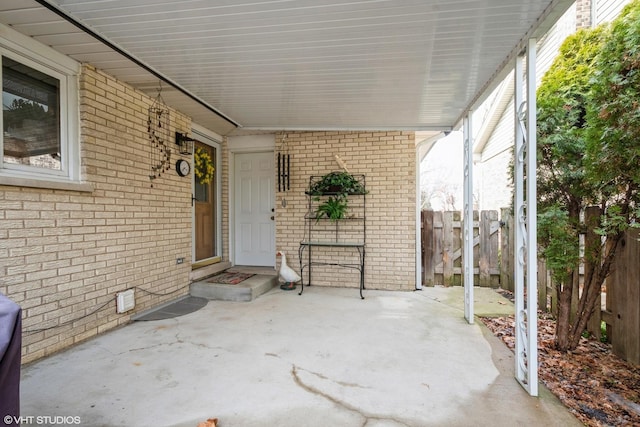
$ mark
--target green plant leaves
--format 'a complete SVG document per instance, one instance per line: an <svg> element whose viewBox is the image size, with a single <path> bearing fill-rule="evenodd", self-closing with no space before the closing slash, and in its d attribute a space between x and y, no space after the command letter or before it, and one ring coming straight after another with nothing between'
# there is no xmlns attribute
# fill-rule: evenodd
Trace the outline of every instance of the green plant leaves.
<svg viewBox="0 0 640 427"><path fill-rule="evenodd" d="M315 215L316 221L321 219L321 218L325 217L333 221L336 221L344 218L348 207L348 205L346 197L341 195L337 195L335 196L329 196L325 202L319 205L316 211Z"/></svg>
<svg viewBox="0 0 640 427"><path fill-rule="evenodd" d="M320 196L329 196L326 200L317 207L315 214L316 222L322 218L327 218L333 221L337 221L345 218L348 207L348 196L353 195L363 195L367 193L363 182L352 175L346 172L341 171L339 172L331 172L321 177L315 182L311 182L307 194L313 195L315 201L320 201Z"/></svg>
<svg viewBox="0 0 640 427"><path fill-rule="evenodd" d="M365 194L365 190L363 184L352 175L346 172L332 172L325 175L320 179L311 185L308 191L312 195L335 194L347 195L360 194Z"/></svg>

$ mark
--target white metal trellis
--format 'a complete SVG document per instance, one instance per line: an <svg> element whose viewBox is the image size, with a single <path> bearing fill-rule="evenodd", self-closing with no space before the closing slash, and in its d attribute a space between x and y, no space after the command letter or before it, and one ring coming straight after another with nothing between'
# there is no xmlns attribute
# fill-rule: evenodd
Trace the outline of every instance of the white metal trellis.
<svg viewBox="0 0 640 427"><path fill-rule="evenodd" d="M463 193L464 213L463 248L464 276L463 280L464 286L464 298L465 318L470 325L474 323L473 289L474 283L473 264L474 266L473 251L473 149L473 142L471 113L469 110L463 120L464 158L463 168L464 174L464 189Z"/></svg>
<svg viewBox="0 0 640 427"><path fill-rule="evenodd" d="M531 396L538 396L537 317L537 261L536 156L536 39L529 39L526 52L526 97L523 101L523 70L524 56L520 55L516 58L514 87L515 123L515 159L514 180L515 188L514 205L516 221L515 234L515 341L516 362L515 377Z"/></svg>

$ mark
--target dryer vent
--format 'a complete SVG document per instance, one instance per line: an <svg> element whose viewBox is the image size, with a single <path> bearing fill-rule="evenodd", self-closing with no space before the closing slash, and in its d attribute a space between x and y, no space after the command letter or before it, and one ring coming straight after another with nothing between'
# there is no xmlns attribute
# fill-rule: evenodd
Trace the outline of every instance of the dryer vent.
<svg viewBox="0 0 640 427"><path fill-rule="evenodd" d="M129 289L125 291L116 294L117 304L117 313L123 313L133 309L135 306L135 296L134 289Z"/></svg>

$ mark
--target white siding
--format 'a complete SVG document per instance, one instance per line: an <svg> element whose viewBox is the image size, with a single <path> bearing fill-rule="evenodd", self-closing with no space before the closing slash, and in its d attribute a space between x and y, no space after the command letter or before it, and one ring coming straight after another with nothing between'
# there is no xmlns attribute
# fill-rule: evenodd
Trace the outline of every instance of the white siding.
<svg viewBox="0 0 640 427"><path fill-rule="evenodd" d="M481 160L477 165L479 184L479 205L481 209L498 209L510 206L512 202L512 192L510 181L509 170L513 154L512 149L514 142L514 105L513 100L506 107L481 154ZM560 46L567 36L575 32L577 24L576 13L576 6L574 3L555 24L545 37L539 40L537 48L536 80L539 84L544 73L548 70L557 54Z"/></svg>
<svg viewBox="0 0 640 427"><path fill-rule="evenodd" d="M511 205L512 192L510 185L509 170L514 140L514 106L512 100L502 113L499 121L482 150L479 161L475 166L476 170L475 177L478 182L479 208L484 209L498 209ZM536 79L538 83L549 68L557 55L560 46L568 36L575 32L578 24L576 5L574 3L558 21L545 37L539 40L537 50ZM610 21L615 18L630 0L593 0L594 24ZM477 110L481 111L489 107L482 106Z"/></svg>
<svg viewBox="0 0 640 427"><path fill-rule="evenodd" d="M569 35L573 34L576 30L576 6L574 3L556 23L546 35L539 42L537 48L537 61L536 65L537 81L539 83L543 75L550 67L559 50L560 46Z"/></svg>
<svg viewBox="0 0 640 427"><path fill-rule="evenodd" d="M511 150L509 149L483 163L478 168L479 182L479 210L497 210L512 206L512 188L510 175L510 171L512 155Z"/></svg>
<svg viewBox="0 0 640 427"><path fill-rule="evenodd" d="M630 0L595 0L595 14L594 21L596 25L605 22L609 22L616 18L621 11L624 6L630 2Z"/></svg>
<svg viewBox="0 0 640 427"><path fill-rule="evenodd" d="M480 162L476 165L479 184L478 188L480 209L498 209L510 206L512 202L512 192L510 184L509 172L510 162L513 155L512 150L514 143L514 104L512 99L502 113L499 121L482 151L480 158ZM539 84L543 75L549 68L557 54L560 46L566 37L574 32L576 28L576 8L573 4L547 34L544 38L539 41L537 49L536 80ZM509 84L513 84L512 80Z"/></svg>
<svg viewBox="0 0 640 427"><path fill-rule="evenodd" d="M513 145L514 133L514 105L512 100L507 106L484 149L481 156L482 162L487 161L506 150L510 150Z"/></svg>
<svg viewBox="0 0 640 427"><path fill-rule="evenodd" d="M509 173L510 163L513 156L512 150L514 142L514 105L512 100L507 106L482 153L481 163L477 164L479 187L479 209L484 210L498 210L504 207L509 207L512 203L512 193Z"/></svg>

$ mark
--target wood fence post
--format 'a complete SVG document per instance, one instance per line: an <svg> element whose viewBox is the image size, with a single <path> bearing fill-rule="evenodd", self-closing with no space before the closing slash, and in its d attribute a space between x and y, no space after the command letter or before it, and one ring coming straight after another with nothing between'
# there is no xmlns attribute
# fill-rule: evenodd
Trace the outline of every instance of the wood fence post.
<svg viewBox="0 0 640 427"><path fill-rule="evenodd" d="M435 250L435 243L434 216L434 212L429 210L424 210L421 212L422 222L422 254L423 258L422 265L423 269L422 276L422 283L426 286L434 286L435 260L436 255Z"/></svg>
<svg viewBox="0 0 640 427"><path fill-rule="evenodd" d="M443 279L443 286L452 286L454 283L454 276L453 265L455 248L454 247L454 234L453 230L454 212L444 212L443 216L442 239L443 244L442 249Z"/></svg>
<svg viewBox="0 0 640 427"><path fill-rule="evenodd" d="M548 278L545 261L542 259L538 259L537 267L538 301L538 309L548 312L547 306L547 302Z"/></svg>
<svg viewBox="0 0 640 427"><path fill-rule="evenodd" d="M601 237L595 231L601 215L601 209L596 206L586 207L584 215L585 217L586 231L584 245L585 258L588 255L592 248L598 247L601 243ZM591 316L587 326L588 331L599 340L602 338L601 330L602 313L601 304L601 293L599 293L595 309ZM583 281L590 276L592 272L589 263L584 263L584 277Z"/></svg>
<svg viewBox="0 0 640 427"><path fill-rule="evenodd" d="M479 254L478 258L479 276L479 285L482 287L491 287L489 268L490 266L491 248L490 240L491 236L491 225L489 211L480 211L479 232Z"/></svg>
<svg viewBox="0 0 640 427"><path fill-rule="evenodd" d="M620 328L620 321L617 317L619 314L619 305L622 305L624 298L623 291L624 283L621 279L621 267L625 264L620 260L624 255L624 247L618 247L617 259L613 263L611 268L612 270L606 281L607 291L606 306L607 310L612 315L608 316L611 326L607 328L608 338L611 344L613 353L620 356L621 351L618 343L621 341L618 338L622 332Z"/></svg>
<svg viewBox="0 0 640 427"><path fill-rule="evenodd" d="M513 264L514 254L513 249L514 245L513 218L511 208L501 208L501 245L500 268L500 285L502 288L514 292L514 268Z"/></svg>
<svg viewBox="0 0 640 427"><path fill-rule="evenodd" d="M489 249L490 253L489 262L490 277L491 287L496 288L500 287L500 272L499 267L500 259L499 261L500 253L500 222L498 216L498 211L494 210L489 211L490 234L491 234L490 238Z"/></svg>
<svg viewBox="0 0 640 427"><path fill-rule="evenodd" d="M555 284L554 284L552 280L550 284L550 289L552 289L551 300L551 305L550 309L552 314L557 317L558 313L558 301L557 292Z"/></svg>
<svg viewBox="0 0 640 427"><path fill-rule="evenodd" d="M639 231L631 229L626 231L625 235L620 242L614 263L613 270L609 278L613 284L610 288L607 280L607 308L611 310L612 327L606 331L611 331L610 340L614 354L633 364L640 364L640 288L638 284L640 275L636 266L640 255Z"/></svg>
<svg viewBox="0 0 640 427"><path fill-rule="evenodd" d="M443 212L439 211L437 212L433 212L434 245L433 255L434 279L434 285L439 284L444 285L443 276L443 268L442 270L444 252L443 243L443 225L444 223Z"/></svg>
<svg viewBox="0 0 640 427"><path fill-rule="evenodd" d="M630 229L626 231L627 239L627 243L629 243L627 263L632 267L628 269L628 274L626 278L627 288L627 292L625 300L626 306L625 332L624 337L627 357L626 360L636 365L640 365L640 286L638 286L640 279L640 275L637 267L638 259L640 259L640 234L637 229Z"/></svg>
<svg viewBox="0 0 640 427"><path fill-rule="evenodd" d="M625 323L628 321L627 316L627 281L629 277L628 272L629 244L628 234L623 237L619 245L610 277L614 283L612 292L613 300L612 315L613 321L611 339L612 350L615 354L623 359L627 360L626 347L626 332ZM607 299L610 295L608 292Z"/></svg>

